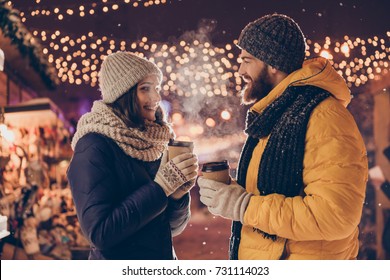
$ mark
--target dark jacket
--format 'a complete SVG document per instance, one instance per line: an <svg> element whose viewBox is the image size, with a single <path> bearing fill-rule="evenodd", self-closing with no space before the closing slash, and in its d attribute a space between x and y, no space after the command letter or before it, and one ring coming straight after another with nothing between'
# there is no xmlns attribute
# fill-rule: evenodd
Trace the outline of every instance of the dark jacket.
<svg viewBox="0 0 390 280"><path fill-rule="evenodd" d="M184 228L190 216L189 207L189 194L177 201L167 198L161 187L153 181L160 164L160 160L152 162L144 162L126 155L114 141L100 134L90 133L81 138L77 144L68 171L68 177L81 228L91 245L90 259L174 259L175 257L172 246L172 236L181 232Z"/></svg>

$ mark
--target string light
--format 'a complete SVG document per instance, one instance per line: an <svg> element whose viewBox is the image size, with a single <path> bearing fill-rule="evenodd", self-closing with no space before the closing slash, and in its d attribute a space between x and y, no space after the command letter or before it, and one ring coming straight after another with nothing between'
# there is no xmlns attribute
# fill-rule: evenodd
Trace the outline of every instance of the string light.
<svg viewBox="0 0 390 280"><path fill-rule="evenodd" d="M207 118L205 122L207 126L211 127L215 127L216 125L216 123L214 119L212 118Z"/></svg>
<svg viewBox="0 0 390 280"><path fill-rule="evenodd" d="M334 57L329 53L330 52L326 50L322 50L320 54L320 56L321 56L327 59L331 59Z"/></svg>
<svg viewBox="0 0 390 280"><path fill-rule="evenodd" d="M25 22L28 17L48 16L54 16L61 20L65 17L78 15L81 17L88 15L94 15L99 9L106 13L110 11L118 11L122 7L126 6L130 6L135 8L140 7L148 7L167 4L167 0L123 0L122 3L115 3L110 6L107 0L102 0L99 2L94 2L86 4L79 5L69 4L61 4L61 9L58 7L51 8L47 7L37 7L36 3L37 4L42 4L40 0L36 0L34 5L24 10L25 14L21 15L22 21ZM12 0L8 2L12 5Z"/></svg>
<svg viewBox="0 0 390 280"><path fill-rule="evenodd" d="M221 118L225 120L230 120L231 116L230 112L226 110L225 110L221 112Z"/></svg>
<svg viewBox="0 0 390 280"><path fill-rule="evenodd" d="M56 64L59 78L64 82L76 79L76 84L81 84L80 81L96 87L98 67L105 56L119 50L130 50L152 59L157 65L165 70L165 77L163 91L165 95L176 93L181 96L202 94L207 96L220 95L224 96L234 94L241 90L242 81L237 72L240 60L238 56L238 50L232 48L232 44L226 44L223 48L214 46L210 42L188 41L182 40L176 44L169 45L165 43L152 42L145 36L140 41L134 42L112 39L108 40L107 36L97 37L92 32L74 38L69 34L61 34L59 30L53 32L37 30L33 32L34 36L40 36L41 41L47 45L45 52L48 56L50 61L65 61L72 62L73 67L69 69L65 64ZM349 86L360 86L372 79L378 79L381 75L389 73L389 46L385 45L386 40L377 37L365 39L357 38L353 41L346 35L343 42L333 41L327 36L323 45L318 42L312 42L308 40L308 52L323 56L329 59L339 74L346 78ZM94 50L93 54L87 55L89 49ZM101 53L96 57L96 51ZM188 80L195 80L190 84Z"/></svg>

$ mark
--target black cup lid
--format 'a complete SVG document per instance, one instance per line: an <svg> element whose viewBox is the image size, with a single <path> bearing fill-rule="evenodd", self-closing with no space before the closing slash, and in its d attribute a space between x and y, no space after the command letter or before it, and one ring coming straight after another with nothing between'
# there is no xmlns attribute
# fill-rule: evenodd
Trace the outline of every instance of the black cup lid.
<svg viewBox="0 0 390 280"><path fill-rule="evenodd" d="M229 163L227 160L223 160L223 161L216 162L212 162L204 163L202 167L202 172L212 172L224 170L229 169Z"/></svg>
<svg viewBox="0 0 390 280"><path fill-rule="evenodd" d="M171 139L168 144L170 146L188 147L191 147L193 144L193 142L183 141L179 141L173 140Z"/></svg>

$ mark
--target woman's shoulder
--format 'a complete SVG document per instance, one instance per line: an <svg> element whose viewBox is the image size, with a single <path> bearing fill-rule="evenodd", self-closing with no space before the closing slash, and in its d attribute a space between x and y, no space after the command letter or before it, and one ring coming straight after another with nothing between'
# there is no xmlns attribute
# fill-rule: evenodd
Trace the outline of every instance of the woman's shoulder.
<svg viewBox="0 0 390 280"><path fill-rule="evenodd" d="M88 133L81 137L80 139L77 143L75 147L75 153L79 153L83 152L87 150L96 150L96 149L100 150L104 150L108 149L111 145L111 142L109 138L103 135L96 133Z"/></svg>

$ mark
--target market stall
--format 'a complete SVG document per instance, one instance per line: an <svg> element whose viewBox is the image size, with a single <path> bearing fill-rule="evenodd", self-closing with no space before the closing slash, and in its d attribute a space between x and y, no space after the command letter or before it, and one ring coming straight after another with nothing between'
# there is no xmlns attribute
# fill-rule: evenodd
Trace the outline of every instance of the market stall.
<svg viewBox="0 0 390 280"><path fill-rule="evenodd" d="M0 119L0 165L1 169L0 176L0 214L7 217L10 235L2 240L2 259L32 259L37 258L72 259L72 252L80 253L80 249L88 245L81 233L77 220L69 187L66 176L66 171L72 152L70 148L70 127L57 106L47 98L33 99L33 100L13 106L2 108Z"/></svg>

